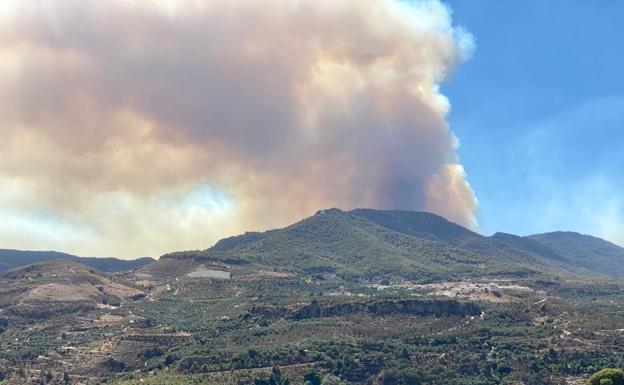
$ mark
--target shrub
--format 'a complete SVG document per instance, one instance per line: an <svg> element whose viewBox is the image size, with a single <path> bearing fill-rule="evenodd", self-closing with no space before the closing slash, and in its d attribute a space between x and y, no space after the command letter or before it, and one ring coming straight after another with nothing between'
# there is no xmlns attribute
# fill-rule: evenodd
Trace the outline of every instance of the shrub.
<svg viewBox="0 0 624 385"><path fill-rule="evenodd" d="M314 369L309 370L304 376L304 380L306 385L320 385L322 381L322 378L320 374Z"/></svg>
<svg viewBox="0 0 624 385"><path fill-rule="evenodd" d="M591 377L588 382L588 385L624 385L624 371L620 369L615 369L607 368L598 372Z"/></svg>

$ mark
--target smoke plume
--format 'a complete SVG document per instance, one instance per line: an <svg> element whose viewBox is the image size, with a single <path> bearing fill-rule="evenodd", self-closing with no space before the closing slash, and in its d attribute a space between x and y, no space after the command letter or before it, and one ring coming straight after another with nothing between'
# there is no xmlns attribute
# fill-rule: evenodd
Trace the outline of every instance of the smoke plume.
<svg viewBox="0 0 624 385"><path fill-rule="evenodd" d="M440 83L470 55L473 45L469 34L453 26L449 8L437 1L406 2L395 0L268 0L262 1L124 0L102 2L78 0L42 1L4 0L0 5L0 190L0 244L4 247L67 250L83 254L128 256L155 255L171 250L205 248L220 237L247 230L280 226L327 207L368 207L432 211L474 228L476 202L456 153L457 141L445 121L450 102L439 92Z"/></svg>

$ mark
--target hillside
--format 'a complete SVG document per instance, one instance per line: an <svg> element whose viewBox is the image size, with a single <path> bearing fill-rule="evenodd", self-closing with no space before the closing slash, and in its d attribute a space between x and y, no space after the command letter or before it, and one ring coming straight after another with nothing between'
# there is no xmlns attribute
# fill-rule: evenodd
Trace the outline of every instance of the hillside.
<svg viewBox="0 0 624 385"><path fill-rule="evenodd" d="M252 232L218 241L212 248L201 251L176 253L164 256L164 260L171 258L184 259L192 258L199 262L214 261L262 266L312 274L336 274L347 279L401 278L424 281L448 280L479 276L518 277L553 275L578 275L624 277L623 258L624 250L605 241L572 233L562 233L574 239L567 239L562 235L539 235L527 237L498 233L490 237L483 236L434 214L419 212L360 209L349 211L330 209L319 211L313 216L287 227L262 233Z"/></svg>
<svg viewBox="0 0 624 385"><path fill-rule="evenodd" d="M395 210L356 209L348 212L349 214L363 217L388 229L404 234L414 236L418 238L428 239L440 241L459 246L478 238L482 238L482 236L459 225L449 221L442 217L431 213Z"/></svg>
<svg viewBox="0 0 624 385"><path fill-rule="evenodd" d="M486 258L495 270L505 271L511 267L511 275L521 274L525 271L543 270L544 268L556 270L567 270L571 268L558 263L531 249L498 237L486 237L479 234L432 213L407 211L390 211L366 209L358 209L348 212L350 214L364 217L391 230L421 239L429 239L439 241Z"/></svg>
<svg viewBox="0 0 624 385"><path fill-rule="evenodd" d="M4 306L43 306L42 309L48 311L52 305L71 303L77 303L97 305L115 305L142 294L141 291L124 283L115 281L113 278L86 265L75 261L64 259L56 259L13 269L0 276L1 291Z"/></svg>
<svg viewBox="0 0 624 385"><path fill-rule="evenodd" d="M532 235L525 238L535 241L555 254L561 256L574 265L587 270L603 275L616 278L624 278L624 248L599 238L572 232L553 232L541 234Z"/></svg>
<svg viewBox="0 0 624 385"><path fill-rule="evenodd" d="M121 272L136 269L155 261L151 258L142 258L131 260L123 260L115 258L107 258L81 257L65 253L52 251L25 251L9 249L0 249L0 273L18 267L41 262L58 259L65 259L80 262L104 272Z"/></svg>

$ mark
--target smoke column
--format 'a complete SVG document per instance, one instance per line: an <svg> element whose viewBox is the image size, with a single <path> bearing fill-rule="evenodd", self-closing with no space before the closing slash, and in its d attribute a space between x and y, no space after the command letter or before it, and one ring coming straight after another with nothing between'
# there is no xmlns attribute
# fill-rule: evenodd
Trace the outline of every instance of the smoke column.
<svg viewBox="0 0 624 385"><path fill-rule="evenodd" d="M68 0L32 2L4 0L0 6L0 184L0 244L4 247L65 250L82 254L123 256L156 255L172 250L205 248L220 237L243 231L284 225L326 207L429 210L474 229L476 200L456 154L458 143L444 118L451 106L438 87L473 52L472 36L453 26L449 8L437 1L408 2L388 0L147 1L98 1Z"/></svg>

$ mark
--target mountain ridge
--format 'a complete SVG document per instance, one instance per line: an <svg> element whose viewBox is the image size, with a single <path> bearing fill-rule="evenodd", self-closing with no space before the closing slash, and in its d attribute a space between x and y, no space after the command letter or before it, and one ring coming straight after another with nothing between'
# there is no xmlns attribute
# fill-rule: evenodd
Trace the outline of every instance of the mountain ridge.
<svg viewBox="0 0 624 385"><path fill-rule="evenodd" d="M358 279L376 279L382 277L392 277L421 280L457 279L480 276L507 277L536 276L547 274L568 276L579 275L620 279L624 277L624 249L595 237L587 238L580 234L568 232L559 232L522 237L511 234L497 233L489 237L477 233L433 213L396 210L357 209L348 211L333 208L319 211L314 215L283 228L260 232L251 232L222 239L206 250L166 254L163 258L191 258L201 261L234 261L238 263L262 265L271 268L283 268L306 273L330 273ZM565 244L571 241L556 234L567 234L583 246L578 254L566 249Z"/></svg>
<svg viewBox="0 0 624 385"><path fill-rule="evenodd" d="M584 276L624 279L624 249L600 238L568 231L561 231L523 236L499 232L489 236L484 236L433 213L401 210L356 209L348 211L332 208L317 211L314 215L282 228L259 232L250 232L221 239L208 249L165 254L161 258L193 259L200 262L212 261L228 264L254 265L267 269L276 269L307 274L337 274L349 279L365 279L398 278L427 281L448 280L476 277L522 277L543 275ZM114 258L87 258L54 251L27 251L0 249L0 272L16 267L59 258L77 261L107 273L134 270L159 262L149 258L126 261Z"/></svg>
<svg viewBox="0 0 624 385"><path fill-rule="evenodd" d="M156 261L152 258L147 257L130 260L124 260L116 258L104 257L82 257L63 252L53 251L38 251L7 249L0 249L0 273L19 267L42 262L59 259L65 259L79 262L107 273L121 272L135 269Z"/></svg>

